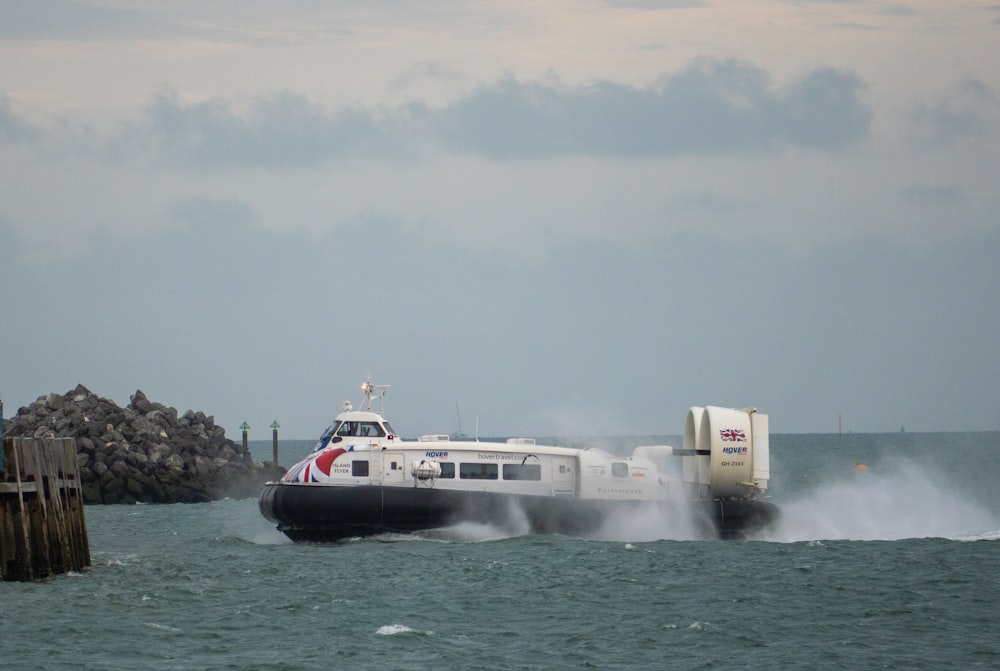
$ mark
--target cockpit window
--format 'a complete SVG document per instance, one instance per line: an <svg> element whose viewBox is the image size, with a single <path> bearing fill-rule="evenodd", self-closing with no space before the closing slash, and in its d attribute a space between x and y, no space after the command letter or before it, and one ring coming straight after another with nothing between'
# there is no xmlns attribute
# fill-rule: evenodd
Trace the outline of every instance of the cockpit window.
<svg viewBox="0 0 1000 671"><path fill-rule="evenodd" d="M385 432L381 426L377 423L371 422L361 423L360 429L363 435L370 437L385 437Z"/></svg>
<svg viewBox="0 0 1000 671"><path fill-rule="evenodd" d="M336 435L344 437L385 437L385 432L377 422L351 421L345 421L336 429Z"/></svg>

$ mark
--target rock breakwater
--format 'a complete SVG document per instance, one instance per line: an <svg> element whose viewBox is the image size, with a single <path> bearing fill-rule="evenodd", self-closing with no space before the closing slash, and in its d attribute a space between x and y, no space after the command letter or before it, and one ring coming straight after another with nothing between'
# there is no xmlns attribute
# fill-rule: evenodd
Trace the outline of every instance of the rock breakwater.
<svg viewBox="0 0 1000 671"><path fill-rule="evenodd" d="M153 503L202 502L229 497L242 498L257 496L264 481L279 478L284 470L270 463L255 464L244 446L226 438L224 429L216 425L212 416L190 410L180 415L175 408L151 401L138 389L126 407L120 407L112 401L98 396L81 384L64 395L50 394L40 397L29 406L20 408L15 417L4 420L4 437L39 437L50 436L75 438L85 503Z"/></svg>

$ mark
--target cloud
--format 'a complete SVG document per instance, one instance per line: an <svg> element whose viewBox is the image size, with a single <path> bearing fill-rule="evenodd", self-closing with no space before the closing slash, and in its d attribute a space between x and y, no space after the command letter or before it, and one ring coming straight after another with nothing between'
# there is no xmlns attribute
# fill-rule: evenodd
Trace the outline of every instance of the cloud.
<svg viewBox="0 0 1000 671"><path fill-rule="evenodd" d="M425 84L429 82L452 82L461 81L465 78L459 70L437 61L422 61L411 66L403 73L392 78L387 84L387 89L398 92L419 84Z"/></svg>
<svg viewBox="0 0 1000 671"><path fill-rule="evenodd" d="M9 98L0 90L0 142L23 143L31 140L36 136L37 132L35 128L17 115L12 109Z"/></svg>
<svg viewBox="0 0 1000 671"><path fill-rule="evenodd" d="M183 105L173 93L158 95L146 108L145 130L159 153L170 160L213 167L237 164L259 166L312 166L325 161L358 157L400 158L407 153L391 118L382 118L377 112L346 110L331 114L324 108L295 93L285 92L273 96L255 98L241 115L234 103L220 99Z"/></svg>
<svg viewBox="0 0 1000 671"><path fill-rule="evenodd" d="M170 163L214 169L237 165L280 168L313 166L356 158L411 161L422 151L439 149L496 160L585 156L608 157L667 157L688 154L724 155L773 153L796 147L832 152L863 141L869 133L871 112L861 98L865 85L857 75L822 67L783 87L774 87L765 70L738 60L698 59L681 71L642 88L604 81L573 88L551 81L520 81L507 77L440 108L417 101L391 109L377 107L330 110L303 95L287 91L242 101L218 98L188 103L172 91L156 95L143 110L143 120L105 142L109 157L131 148L140 154L151 148L156 155ZM0 98L0 136L29 139L31 127L14 116L6 99ZM65 135L56 147L95 136L64 122L51 131Z"/></svg>
<svg viewBox="0 0 1000 671"><path fill-rule="evenodd" d="M432 116L437 133L450 148L500 159L582 155L613 156L669 156L681 154L728 154L770 152L794 146L831 150L859 142L868 135L871 113L860 97L864 83L855 75L825 68L812 71L801 80L782 88L774 89L765 70L738 60L697 59L679 74L662 77L656 84L644 90L604 81L580 89L508 79L478 91Z"/></svg>
<svg viewBox="0 0 1000 671"><path fill-rule="evenodd" d="M772 152L794 147L833 151L861 142L869 132L871 112L859 97L865 86L858 76L828 68L815 69L800 80L779 89L772 86L766 71L741 61L700 59L676 75L663 76L653 87L637 88L605 81L574 89L549 82L501 80L440 109L417 103L394 109L346 109L333 113L291 91L253 100L241 113L234 102L218 99L184 105L175 94L158 95L146 109L147 129L158 151L171 159L212 167L231 165L307 166L348 158L412 159L420 146L437 144L450 150L500 160L583 155L621 157L671 156L681 154L730 154Z"/></svg>
<svg viewBox="0 0 1000 671"><path fill-rule="evenodd" d="M136 38L142 36L164 36L166 26L143 12L106 7L70 0L46 0L42 2L24 2L20 0L0 0L0 39L70 39L89 40L110 37Z"/></svg>
<svg viewBox="0 0 1000 671"><path fill-rule="evenodd" d="M879 14L894 16L914 16L918 14L915 9L902 5L891 5L878 10Z"/></svg>
<svg viewBox="0 0 1000 671"><path fill-rule="evenodd" d="M911 115L919 134L926 140L938 143L951 143L961 139L986 135L991 129L991 124L988 120L997 110L997 96L986 84L978 80L967 80L931 104L919 104Z"/></svg>

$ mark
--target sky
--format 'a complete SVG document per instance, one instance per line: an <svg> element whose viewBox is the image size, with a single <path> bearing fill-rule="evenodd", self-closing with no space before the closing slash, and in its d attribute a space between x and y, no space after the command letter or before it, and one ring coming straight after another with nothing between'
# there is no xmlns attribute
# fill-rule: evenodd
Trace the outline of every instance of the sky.
<svg viewBox="0 0 1000 671"><path fill-rule="evenodd" d="M84 387L123 406L138 389L154 402L208 413L237 441L244 421L251 439L270 440L274 420L283 438L317 437L347 400L359 405L363 380L389 386L383 407L399 434L541 435L680 434L690 406L756 407L769 415L772 433L1000 430L1000 3L969 1L554 0L550 2L174 0L0 0L0 392L8 418L40 396Z"/></svg>

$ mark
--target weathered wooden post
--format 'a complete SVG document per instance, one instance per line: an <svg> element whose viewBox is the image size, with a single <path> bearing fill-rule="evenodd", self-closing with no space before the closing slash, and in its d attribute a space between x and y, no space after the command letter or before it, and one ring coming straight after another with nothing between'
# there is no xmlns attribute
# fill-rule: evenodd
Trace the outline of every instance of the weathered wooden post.
<svg viewBox="0 0 1000 671"><path fill-rule="evenodd" d="M278 429L280 426L276 420L272 423L271 427L273 431L273 462L276 467L278 464Z"/></svg>
<svg viewBox="0 0 1000 671"><path fill-rule="evenodd" d="M75 442L74 438L9 438L2 441L6 469L0 475L0 580L31 580L82 569L91 563Z"/></svg>
<svg viewBox="0 0 1000 671"><path fill-rule="evenodd" d="M241 424L240 428L242 432L242 444L245 452L248 450L248 432L251 428L249 424L245 421Z"/></svg>

